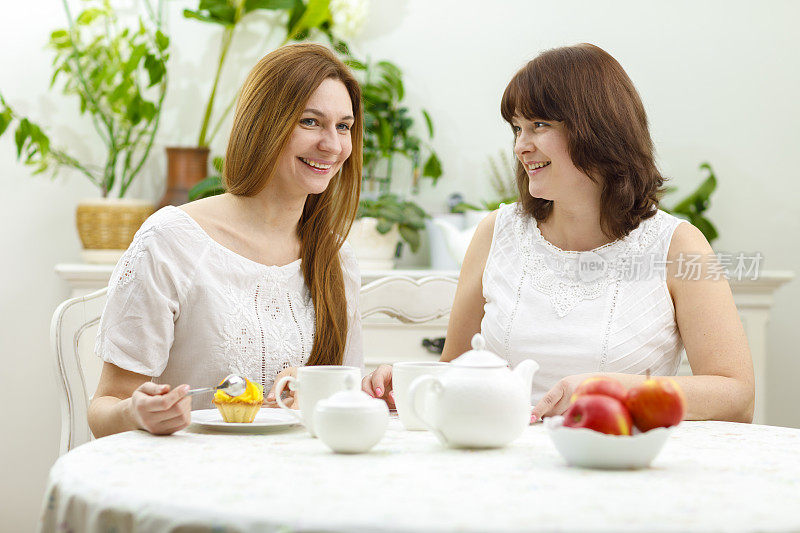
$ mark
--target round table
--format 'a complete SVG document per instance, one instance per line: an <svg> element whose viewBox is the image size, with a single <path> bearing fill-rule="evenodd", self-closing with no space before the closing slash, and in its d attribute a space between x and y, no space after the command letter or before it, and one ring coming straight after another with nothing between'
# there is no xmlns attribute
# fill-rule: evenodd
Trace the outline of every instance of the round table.
<svg viewBox="0 0 800 533"><path fill-rule="evenodd" d="M406 432L394 418L383 440L367 455L337 455L301 428L266 434L227 434L188 430L162 438L142 432L130 432L95 440L61 457L51 469L41 524L42 531L164 531L264 532L269 531L427 532L452 531L800 531L800 429L717 422L684 422L676 429L649 470L605 471L568 467L555 450L542 424L534 425L505 449L477 451L444 449L430 432Z"/></svg>

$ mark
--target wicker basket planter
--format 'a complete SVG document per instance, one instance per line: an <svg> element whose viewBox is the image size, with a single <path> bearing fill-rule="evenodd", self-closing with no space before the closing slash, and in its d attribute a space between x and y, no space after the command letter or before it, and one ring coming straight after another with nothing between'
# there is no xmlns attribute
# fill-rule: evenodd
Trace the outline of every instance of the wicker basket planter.
<svg viewBox="0 0 800 533"><path fill-rule="evenodd" d="M76 222L79 236L83 245L82 257L87 263L115 263L132 242L134 235L141 225L154 212L154 204L149 201L138 199L96 198L81 201L78 205L76 213Z"/></svg>

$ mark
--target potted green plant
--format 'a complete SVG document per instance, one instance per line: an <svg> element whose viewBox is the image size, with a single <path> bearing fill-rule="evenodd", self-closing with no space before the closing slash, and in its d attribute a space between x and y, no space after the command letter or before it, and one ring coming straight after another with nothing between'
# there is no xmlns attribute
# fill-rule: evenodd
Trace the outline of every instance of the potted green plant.
<svg viewBox="0 0 800 533"><path fill-rule="evenodd" d="M392 193L385 193L375 198L362 198L359 203L358 218L352 228L348 238L354 247L362 269L390 269L394 267L394 261L400 239L405 240L414 251L418 249L420 242L420 231L425 229L425 220L428 216L423 209L413 202L403 199Z"/></svg>
<svg viewBox="0 0 800 533"><path fill-rule="evenodd" d="M700 170L706 170L708 175L695 190L670 208L662 203L660 207L665 211L686 220L699 229L711 244L718 236L718 232L715 226L703 213L710 207L710 198L717 186L717 180L714 171L708 162L704 162L699 165ZM667 187L664 194L676 193L677 187Z"/></svg>
<svg viewBox="0 0 800 533"><path fill-rule="evenodd" d="M349 55L345 62L360 75L365 118L363 183L358 218L349 237L364 268L391 268L399 251L399 242L406 242L413 252L418 250L428 214L411 199L399 196L392 186L397 159L404 159L411 167L411 192L417 193L421 178L428 177L435 184L442 174L441 162L429 141L425 141L416 134L415 121L404 101L405 93L401 70L390 61L364 62ZM434 130L431 116L423 109L421 113L425 123L429 140L433 138Z"/></svg>
<svg viewBox="0 0 800 533"><path fill-rule="evenodd" d="M145 0L146 16L140 18L136 27L124 27L108 0L88 0L74 19L67 3L63 2L69 27L51 32L49 46L55 53L51 87L60 82L64 94L77 96L82 114L88 113L98 137L105 147L105 162L101 164L80 160L63 148L55 148L41 126L16 112L0 94L0 136L13 124L18 159L35 169L34 174L51 171L54 175L64 168L76 170L98 187L101 198L81 201L77 209L77 225L87 261L114 261L130 243L136 230L153 210L152 202L125 198L130 185L140 173L153 145L167 84L166 65L168 57L169 38L163 33L161 21L162 3L155 9Z"/></svg>
<svg viewBox="0 0 800 533"><path fill-rule="evenodd" d="M167 147L167 190L161 201L161 205L184 203L191 198L190 191L194 186L206 179L210 144L233 108L236 99L232 98L222 110L215 107L220 82L231 45L238 31L247 20L265 12L286 14L286 22L280 29L284 32L281 44L307 38L310 31L316 29L326 34L333 43L341 42L332 33L332 16L328 0L199 0L198 8L183 10L184 17L222 27L219 54L215 67L215 73L209 96L205 104L196 145L187 147L175 146ZM216 183L213 179L201 186L207 192Z"/></svg>

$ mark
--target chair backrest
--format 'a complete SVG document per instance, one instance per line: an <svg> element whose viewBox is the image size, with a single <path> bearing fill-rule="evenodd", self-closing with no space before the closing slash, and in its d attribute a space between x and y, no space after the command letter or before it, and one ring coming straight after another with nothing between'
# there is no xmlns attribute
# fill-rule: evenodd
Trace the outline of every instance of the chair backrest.
<svg viewBox="0 0 800 533"><path fill-rule="evenodd" d="M375 280L363 286L360 292L360 308L362 319L378 313L382 313L408 324L422 324L449 315L457 286L457 278L442 276L430 276L417 279L401 275L390 275Z"/></svg>
<svg viewBox="0 0 800 533"><path fill-rule="evenodd" d="M88 409L90 396L96 388L102 367L102 361L93 354L97 328L106 300L107 289L103 288L86 296L69 299L60 304L54 313L51 323L51 344L55 360L57 379L59 385L62 421L59 455L93 439L88 423Z"/></svg>

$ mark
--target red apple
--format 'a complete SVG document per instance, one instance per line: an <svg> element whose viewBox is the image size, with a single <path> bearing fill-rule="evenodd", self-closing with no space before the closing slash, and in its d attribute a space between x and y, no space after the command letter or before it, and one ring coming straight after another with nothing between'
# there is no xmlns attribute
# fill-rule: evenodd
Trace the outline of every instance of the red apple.
<svg viewBox="0 0 800 533"><path fill-rule="evenodd" d="M631 417L623 403L613 397L597 394L580 395L564 414L564 427L586 428L603 433L613 435L630 435L633 427Z"/></svg>
<svg viewBox="0 0 800 533"><path fill-rule="evenodd" d="M686 400L680 387L674 380L667 378L648 378L641 384L628 390L625 403L636 426L640 431L645 432L657 427L668 427L676 425L683 420L686 409Z"/></svg>
<svg viewBox="0 0 800 533"><path fill-rule="evenodd" d="M612 397L624 403L626 398L626 390L622 384L615 379L608 377L598 376L596 377L591 377L581 382L574 392L571 397L570 402L574 403L579 396L590 394L598 394Z"/></svg>

